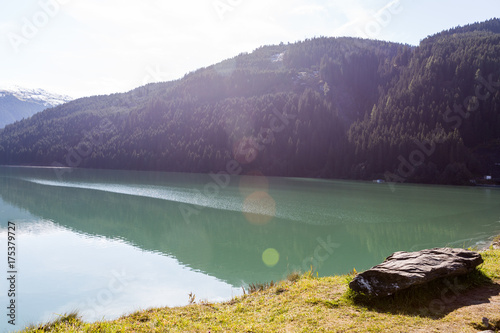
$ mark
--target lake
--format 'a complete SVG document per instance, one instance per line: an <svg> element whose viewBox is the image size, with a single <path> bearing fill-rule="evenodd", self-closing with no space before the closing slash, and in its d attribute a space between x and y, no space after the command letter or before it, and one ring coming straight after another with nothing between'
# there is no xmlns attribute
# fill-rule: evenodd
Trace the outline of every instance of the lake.
<svg viewBox="0 0 500 333"><path fill-rule="evenodd" d="M390 185L367 182L240 176L124 171L15 167L0 167L0 232L3 272L7 275L7 229L9 221L16 225L16 326L9 325L4 314L0 327L3 331L21 329L25 324L56 319L58 315L76 310L88 321L116 318L124 314L151 307L186 305L192 292L197 300L220 301L242 294L242 288L251 283L283 279L294 270L307 271L312 265L320 276L347 273L353 269L362 271L382 261L393 252L401 250L411 251L441 246L464 247L483 245L500 231L500 190L495 188L432 186L405 184ZM3 296L10 287L4 277L0 287ZM8 300L2 296L4 310Z"/></svg>

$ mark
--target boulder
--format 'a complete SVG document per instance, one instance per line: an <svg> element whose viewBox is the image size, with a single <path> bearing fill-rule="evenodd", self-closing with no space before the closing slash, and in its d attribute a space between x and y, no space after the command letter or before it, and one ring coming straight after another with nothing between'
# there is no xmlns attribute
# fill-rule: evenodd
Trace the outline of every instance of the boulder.
<svg viewBox="0 0 500 333"><path fill-rule="evenodd" d="M412 252L395 252L382 263L364 272L357 275L348 285L352 290L375 296L386 296L391 295L400 290L408 288L415 285L424 284L436 279L461 275L466 274L472 271L483 262L481 255L476 252L461 249L447 248L435 248Z"/></svg>

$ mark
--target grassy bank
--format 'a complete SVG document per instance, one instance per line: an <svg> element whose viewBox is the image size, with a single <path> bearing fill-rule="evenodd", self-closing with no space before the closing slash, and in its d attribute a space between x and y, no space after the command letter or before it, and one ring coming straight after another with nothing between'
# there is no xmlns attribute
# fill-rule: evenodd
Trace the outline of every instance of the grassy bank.
<svg viewBox="0 0 500 333"><path fill-rule="evenodd" d="M134 313L115 320L91 323L84 323L74 314L61 317L58 321L26 329L25 332L475 332L487 328L500 329L500 250L491 248L481 253L485 262L476 271L464 277L438 281L424 287L414 288L394 297L375 300L354 294L347 286L353 275L316 278L313 274L292 275L286 280L250 294L237 297L228 302L220 303L198 302L184 307L151 309ZM483 317L488 318L488 322L483 322Z"/></svg>

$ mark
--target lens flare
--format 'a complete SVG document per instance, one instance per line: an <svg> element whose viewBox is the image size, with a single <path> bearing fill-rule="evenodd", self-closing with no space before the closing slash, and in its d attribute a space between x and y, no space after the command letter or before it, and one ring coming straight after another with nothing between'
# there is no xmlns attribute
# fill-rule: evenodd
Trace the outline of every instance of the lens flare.
<svg viewBox="0 0 500 333"><path fill-rule="evenodd" d="M269 248L265 250L262 255L262 259L265 265L269 267L274 267L279 261L279 257L280 257L279 253L276 249L272 248Z"/></svg>
<svg viewBox="0 0 500 333"><path fill-rule="evenodd" d="M267 192L269 189L269 181L259 170L255 170L247 173L240 178L239 185L239 190L242 197L247 197L254 192L258 191Z"/></svg>
<svg viewBox="0 0 500 333"><path fill-rule="evenodd" d="M266 224L274 218L276 214L276 203L274 199L266 192L262 191L257 191L247 196L243 203L243 212L245 216L248 221L254 224L261 225Z"/></svg>
<svg viewBox="0 0 500 333"><path fill-rule="evenodd" d="M257 157L259 152L257 148L258 148L258 143L254 137L245 137L233 145L233 153L234 159L240 163L240 164L245 165L250 163L254 161Z"/></svg>

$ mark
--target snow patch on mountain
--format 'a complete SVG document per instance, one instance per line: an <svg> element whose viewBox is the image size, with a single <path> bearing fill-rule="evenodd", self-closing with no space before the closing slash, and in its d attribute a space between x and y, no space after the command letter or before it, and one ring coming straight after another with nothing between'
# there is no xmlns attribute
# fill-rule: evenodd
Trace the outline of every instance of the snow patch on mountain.
<svg viewBox="0 0 500 333"><path fill-rule="evenodd" d="M272 62L281 62L283 61L284 53L284 52L280 53L279 53L272 56L271 59Z"/></svg>
<svg viewBox="0 0 500 333"><path fill-rule="evenodd" d="M50 93L42 89L34 89L24 88L17 86L8 86L6 87L0 87L0 97L4 97L7 95L11 95L22 101L38 104L47 107L52 107L63 104L74 99L69 96L58 94Z"/></svg>

